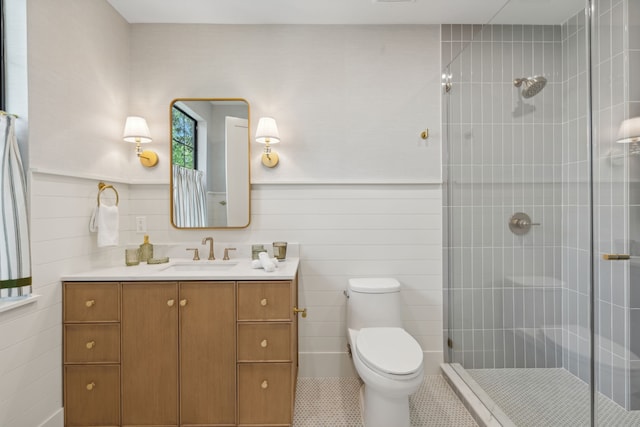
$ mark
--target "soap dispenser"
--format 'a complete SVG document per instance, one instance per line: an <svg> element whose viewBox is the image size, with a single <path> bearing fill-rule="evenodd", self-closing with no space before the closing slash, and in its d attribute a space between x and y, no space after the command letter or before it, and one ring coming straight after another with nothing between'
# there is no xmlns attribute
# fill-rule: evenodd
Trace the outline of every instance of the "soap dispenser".
<svg viewBox="0 0 640 427"><path fill-rule="evenodd" d="M151 259L153 258L153 245L149 243L149 236L145 234L143 244L140 245L140 261L143 262L147 262Z"/></svg>

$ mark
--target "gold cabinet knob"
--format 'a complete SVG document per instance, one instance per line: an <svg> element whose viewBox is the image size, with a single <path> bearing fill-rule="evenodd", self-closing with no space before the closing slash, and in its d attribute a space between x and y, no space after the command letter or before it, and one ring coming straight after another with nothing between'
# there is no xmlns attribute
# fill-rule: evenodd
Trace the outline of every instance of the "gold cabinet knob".
<svg viewBox="0 0 640 427"><path fill-rule="evenodd" d="M261 306L263 306L263 307L268 305L268 300L265 298L263 298L260 302Z"/></svg>
<svg viewBox="0 0 640 427"><path fill-rule="evenodd" d="M86 385L86 389L89 391L92 391L95 387L96 386L95 382L91 382Z"/></svg>
<svg viewBox="0 0 640 427"><path fill-rule="evenodd" d="M260 344L262 348L266 348L268 346L268 342L265 338L264 340L262 340Z"/></svg>
<svg viewBox="0 0 640 427"><path fill-rule="evenodd" d="M85 302L85 306L87 307L91 307L95 305L95 300L88 300Z"/></svg>
<svg viewBox="0 0 640 427"><path fill-rule="evenodd" d="M269 381L265 380L261 383L261 388L263 389L267 389L268 387L268 382Z"/></svg>
<svg viewBox="0 0 640 427"><path fill-rule="evenodd" d="M182 299L181 301L180 299L180 306L182 306L183 307L187 305L187 301L186 299Z"/></svg>
<svg viewBox="0 0 640 427"><path fill-rule="evenodd" d="M93 349L95 346L95 341L90 341L86 343L86 348L89 349Z"/></svg>
<svg viewBox="0 0 640 427"><path fill-rule="evenodd" d="M296 307L293 308L293 313L295 314L302 313L302 317L305 318L307 317L307 310L306 308L302 309L300 309Z"/></svg>
<svg viewBox="0 0 640 427"><path fill-rule="evenodd" d="M170 299L167 301L167 305L170 307L174 306L175 302L175 300L174 299Z"/></svg>

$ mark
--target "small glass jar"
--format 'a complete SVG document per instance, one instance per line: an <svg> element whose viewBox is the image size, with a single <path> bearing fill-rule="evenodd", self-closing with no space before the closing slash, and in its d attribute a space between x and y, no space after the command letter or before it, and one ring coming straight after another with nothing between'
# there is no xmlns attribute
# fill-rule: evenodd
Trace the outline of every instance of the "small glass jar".
<svg viewBox="0 0 640 427"><path fill-rule="evenodd" d="M261 244L256 244L252 245L252 260L260 259L259 258L259 253L262 252L267 252L263 245Z"/></svg>
<svg viewBox="0 0 640 427"><path fill-rule="evenodd" d="M275 258L279 260L286 260L287 242L273 242L273 253Z"/></svg>
<svg viewBox="0 0 640 427"><path fill-rule="evenodd" d="M140 262L140 249L138 248L131 248L129 249L125 249L125 263L127 266L131 266L138 265Z"/></svg>

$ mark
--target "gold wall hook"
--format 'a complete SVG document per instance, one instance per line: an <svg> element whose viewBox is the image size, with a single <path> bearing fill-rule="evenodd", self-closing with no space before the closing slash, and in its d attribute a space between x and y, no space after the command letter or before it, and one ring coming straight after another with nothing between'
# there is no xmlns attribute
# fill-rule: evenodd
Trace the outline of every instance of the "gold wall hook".
<svg viewBox="0 0 640 427"><path fill-rule="evenodd" d="M422 131L420 135L421 139L425 140L429 138L429 129L427 128L423 131Z"/></svg>

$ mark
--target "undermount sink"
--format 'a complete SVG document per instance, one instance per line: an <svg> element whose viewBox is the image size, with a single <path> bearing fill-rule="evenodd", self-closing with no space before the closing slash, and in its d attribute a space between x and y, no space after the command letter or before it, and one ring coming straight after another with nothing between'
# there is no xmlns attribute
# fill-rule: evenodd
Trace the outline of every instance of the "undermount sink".
<svg viewBox="0 0 640 427"><path fill-rule="evenodd" d="M231 261L194 261L188 262L179 262L172 264L161 270L165 272L187 272L191 271L195 272L202 271L200 272L227 270L232 268L237 265L237 262Z"/></svg>

